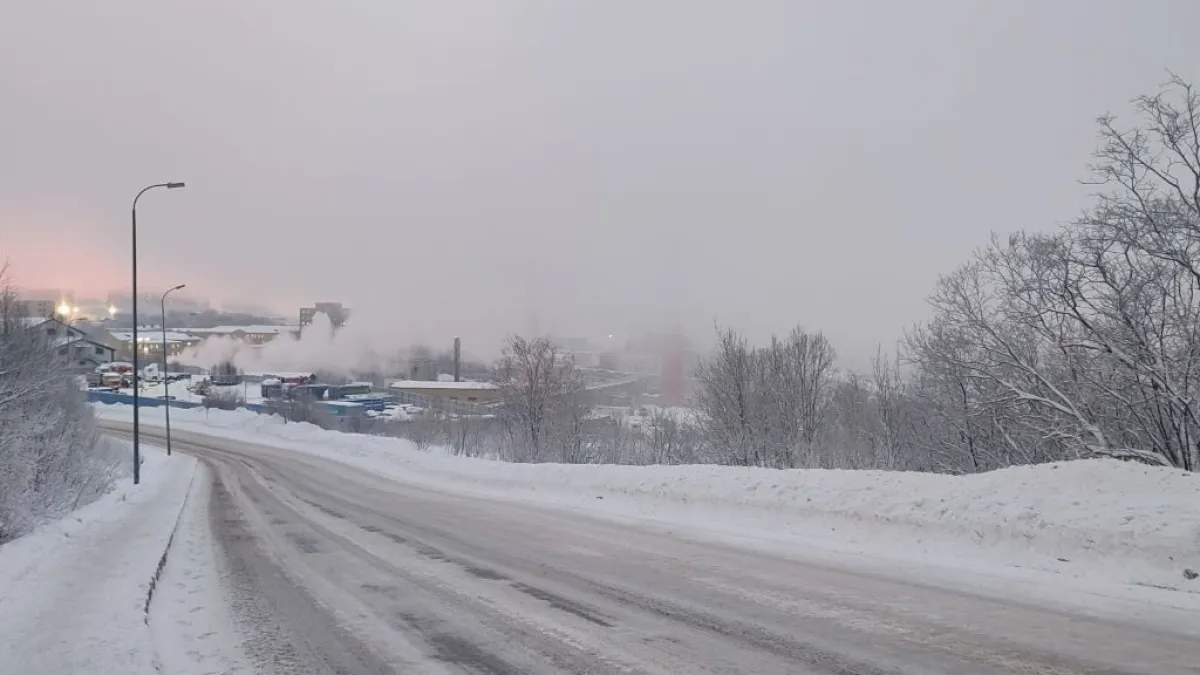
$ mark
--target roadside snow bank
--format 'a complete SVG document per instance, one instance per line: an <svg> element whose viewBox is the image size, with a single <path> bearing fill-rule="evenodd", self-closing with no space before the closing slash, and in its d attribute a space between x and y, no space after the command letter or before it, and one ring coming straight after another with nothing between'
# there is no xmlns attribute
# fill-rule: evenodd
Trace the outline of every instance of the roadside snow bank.
<svg viewBox="0 0 1200 675"><path fill-rule="evenodd" d="M689 532L811 554L820 551L854 554L879 559L942 564L965 569L1025 568L1078 577L1193 589L1183 570L1200 568L1200 474L1107 460L1091 460L1015 468L969 476L872 471L776 470L705 465L648 467L603 465L513 464L417 451L409 441L336 432L243 411L175 410L172 414L172 427L275 446L334 459L396 478L453 491L567 507L606 517L644 519ZM98 406L101 418L129 420L129 406ZM141 415L147 423L159 423L163 412L152 408Z"/></svg>
<svg viewBox="0 0 1200 675"><path fill-rule="evenodd" d="M57 521L52 522L0 547L0 663L4 672L36 674L81 673L136 675L156 673L150 634L145 622L147 594L186 495L197 462L189 456L167 457L155 448L145 447L141 486L125 482L103 497Z"/></svg>

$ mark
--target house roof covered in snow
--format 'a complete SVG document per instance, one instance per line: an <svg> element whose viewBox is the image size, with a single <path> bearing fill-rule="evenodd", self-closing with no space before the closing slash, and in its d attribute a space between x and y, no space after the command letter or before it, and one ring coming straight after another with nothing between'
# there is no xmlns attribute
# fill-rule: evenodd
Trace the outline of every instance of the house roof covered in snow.
<svg viewBox="0 0 1200 675"><path fill-rule="evenodd" d="M389 384L389 388L400 389L411 389L416 390L423 389L432 390L436 389L449 390L461 390L470 389L485 390L496 389L497 385L492 382L485 382L463 381L458 382L399 380Z"/></svg>
<svg viewBox="0 0 1200 675"><path fill-rule="evenodd" d="M261 325L235 326L226 325L207 328L188 328L183 330L192 335L231 335L239 333L262 335L279 335L286 332L295 332L300 329L295 326Z"/></svg>
<svg viewBox="0 0 1200 675"><path fill-rule="evenodd" d="M163 338L163 334L161 329L148 328L150 329L139 329L138 342L161 342ZM189 334L170 331L166 332L166 338L168 342L195 342L196 338ZM109 333L116 339L123 342L128 342L132 341L132 331L117 331Z"/></svg>
<svg viewBox="0 0 1200 675"><path fill-rule="evenodd" d="M55 317L29 316L29 317L19 317L19 323L27 328L36 328L50 322L67 327L75 331L83 332L80 328L69 325Z"/></svg>
<svg viewBox="0 0 1200 675"><path fill-rule="evenodd" d="M72 336L63 336L56 339L51 344L56 348L67 346L77 343L85 343L102 348L111 352L115 350L111 347L102 343L89 338L78 335Z"/></svg>

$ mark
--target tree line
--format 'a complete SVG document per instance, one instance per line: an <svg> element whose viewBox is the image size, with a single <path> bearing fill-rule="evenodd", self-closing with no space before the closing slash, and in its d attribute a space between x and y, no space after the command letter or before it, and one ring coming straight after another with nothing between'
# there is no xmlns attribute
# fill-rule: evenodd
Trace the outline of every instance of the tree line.
<svg viewBox="0 0 1200 675"><path fill-rule="evenodd" d="M753 346L732 329L718 329L715 350L700 364L694 416L662 410L637 432L591 415L578 372L549 341L513 337L495 372L505 400L495 419L431 422L420 432L422 444L445 443L457 452L485 454L515 461L658 463L710 462L748 466L900 469L963 473L1021 464L1089 457L1113 457L1196 471L1200 461L1200 98L1191 85L1175 77L1159 93L1134 99L1138 122L1125 129L1110 114L1098 118L1100 142L1092 166L1097 197L1080 218L1054 232L1023 231L993 238L960 267L940 277L930 295L931 317L910 329L894 350L880 351L867 374L838 370L833 345L820 333L798 328L764 346Z"/></svg>
<svg viewBox="0 0 1200 675"><path fill-rule="evenodd" d="M941 277L929 297L932 317L909 331L893 358L877 357L871 375L833 374L832 350L820 335L798 332L765 348L751 349L733 332L720 333L716 355L701 368L700 406L707 431L727 448L728 462L764 466L848 466L969 472L1019 464L1088 457L1111 457L1194 470L1200 465L1200 211L1200 98L1190 84L1174 77L1161 92L1134 99L1139 123L1124 129L1111 114L1098 118L1100 142L1092 168L1097 193L1094 205L1075 221L1055 232L1022 232L994 238L959 268Z"/></svg>

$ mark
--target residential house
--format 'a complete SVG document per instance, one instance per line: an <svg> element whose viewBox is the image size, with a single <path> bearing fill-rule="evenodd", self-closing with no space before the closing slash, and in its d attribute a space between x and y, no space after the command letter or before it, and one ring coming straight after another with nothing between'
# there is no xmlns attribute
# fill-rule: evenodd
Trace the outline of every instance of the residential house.
<svg viewBox="0 0 1200 675"><path fill-rule="evenodd" d="M71 369L80 372L90 372L100 365L112 362L115 358L115 350L110 346L92 338L81 328L52 317L28 317L22 320L27 328L43 337L56 352L67 359Z"/></svg>
<svg viewBox="0 0 1200 675"><path fill-rule="evenodd" d="M93 372L98 366L115 361L115 350L111 347L86 337L80 337L64 336L53 342L56 352L67 359L72 370L82 373Z"/></svg>

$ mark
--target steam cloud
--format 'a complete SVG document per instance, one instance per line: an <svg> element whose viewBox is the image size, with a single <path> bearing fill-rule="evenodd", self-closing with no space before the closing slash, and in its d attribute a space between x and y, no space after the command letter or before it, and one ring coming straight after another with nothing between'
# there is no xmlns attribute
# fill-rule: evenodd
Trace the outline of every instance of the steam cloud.
<svg viewBox="0 0 1200 675"><path fill-rule="evenodd" d="M305 327L298 339L287 333L261 346L251 345L232 338L215 336L180 356L180 363L207 368L219 362L231 361L239 368L248 372L327 372L343 375L380 370L392 370L402 357L401 346L382 344L379 333L372 333L365 323L357 320L351 321L337 331L333 331L329 316L318 312L310 326Z"/></svg>

